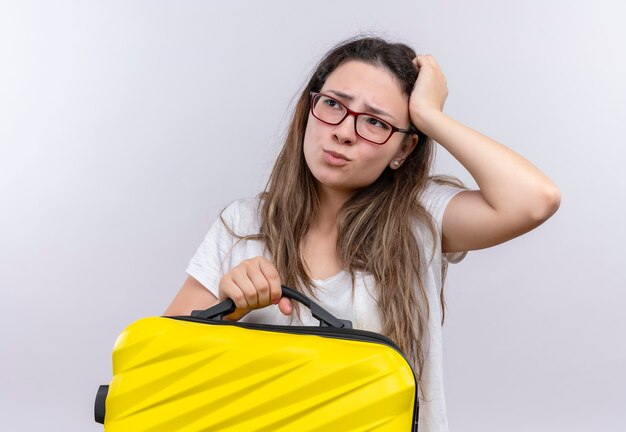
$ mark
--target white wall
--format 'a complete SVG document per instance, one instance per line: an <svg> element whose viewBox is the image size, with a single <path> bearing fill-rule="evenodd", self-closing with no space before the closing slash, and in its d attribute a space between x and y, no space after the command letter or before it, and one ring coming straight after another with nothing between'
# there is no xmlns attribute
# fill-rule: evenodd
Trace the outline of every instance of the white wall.
<svg viewBox="0 0 626 432"><path fill-rule="evenodd" d="M511 147L541 168L560 186L563 196L561 210L543 226L521 238L489 250L471 252L463 263L450 268L447 285L446 382L450 428L457 431L622 431L626 420L625 266L624 189L626 70L626 12L622 2L542 1L513 2L361 1L271 2L66 1L17 1L0 3L0 285L1 291L0 430L101 431L91 418L95 389L110 378L110 352L118 333L136 318L161 314L185 278L184 268L219 210L230 201L260 191L280 141L293 99L315 62L332 44L359 31L372 31L411 43L421 53L433 53L447 75L450 91L446 107L447 114ZM468 173L440 147L437 172L453 174L474 185Z"/></svg>

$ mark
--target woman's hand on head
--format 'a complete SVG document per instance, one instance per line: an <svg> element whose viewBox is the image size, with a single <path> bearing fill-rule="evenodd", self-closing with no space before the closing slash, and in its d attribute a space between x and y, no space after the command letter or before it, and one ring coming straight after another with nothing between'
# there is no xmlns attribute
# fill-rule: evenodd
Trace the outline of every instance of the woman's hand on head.
<svg viewBox="0 0 626 432"><path fill-rule="evenodd" d="M448 94L447 80L439 65L432 55L418 55L413 62L419 70L418 77L409 100L409 109L411 121L418 129L422 130L424 120L429 112L443 112L443 108Z"/></svg>
<svg viewBox="0 0 626 432"><path fill-rule="evenodd" d="M258 256L243 261L232 269L221 278L219 285L219 301L229 298L233 300L236 306L236 311L226 317L231 320L239 320L252 310L265 307L274 304L278 304L279 309L283 314L288 315L292 312L291 302L287 297L282 298L281 280L277 270L271 262L262 256Z"/></svg>

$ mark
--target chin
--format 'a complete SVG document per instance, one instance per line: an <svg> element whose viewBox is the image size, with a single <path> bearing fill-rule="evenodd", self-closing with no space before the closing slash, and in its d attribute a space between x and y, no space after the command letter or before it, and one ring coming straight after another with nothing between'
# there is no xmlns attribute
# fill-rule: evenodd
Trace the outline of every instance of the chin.
<svg viewBox="0 0 626 432"><path fill-rule="evenodd" d="M347 193L351 192L355 189L343 179L331 174L321 175L317 173L312 172L314 178L315 178L317 188L324 188L342 192Z"/></svg>
<svg viewBox="0 0 626 432"><path fill-rule="evenodd" d="M322 159L317 163L311 164L305 153L305 159L309 170L316 181L317 187L325 188L344 193L351 193L372 183L373 181L368 183L363 181L365 179L360 179L359 183L354 181L354 173L359 169L352 165L345 167L335 167L327 165Z"/></svg>

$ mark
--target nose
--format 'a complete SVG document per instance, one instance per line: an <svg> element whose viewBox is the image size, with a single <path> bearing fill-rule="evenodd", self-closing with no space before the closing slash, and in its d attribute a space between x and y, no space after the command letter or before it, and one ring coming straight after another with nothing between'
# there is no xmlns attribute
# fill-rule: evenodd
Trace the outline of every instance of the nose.
<svg viewBox="0 0 626 432"><path fill-rule="evenodd" d="M355 142L357 137L356 132L356 116L350 112L342 122L335 126L334 134L333 134L337 142L344 144L351 144Z"/></svg>

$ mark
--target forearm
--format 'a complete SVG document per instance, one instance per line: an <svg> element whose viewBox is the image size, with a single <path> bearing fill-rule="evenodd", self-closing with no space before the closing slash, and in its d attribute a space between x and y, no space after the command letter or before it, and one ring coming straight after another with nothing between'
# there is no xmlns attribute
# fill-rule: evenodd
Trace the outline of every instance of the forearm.
<svg viewBox="0 0 626 432"><path fill-rule="evenodd" d="M505 214L527 214L534 219L545 219L557 210L560 200L560 194L557 186L536 167L527 160L512 150L490 138L460 123L442 112L433 110L420 115L420 129L443 147L464 166L476 181L485 200L496 212Z"/></svg>

